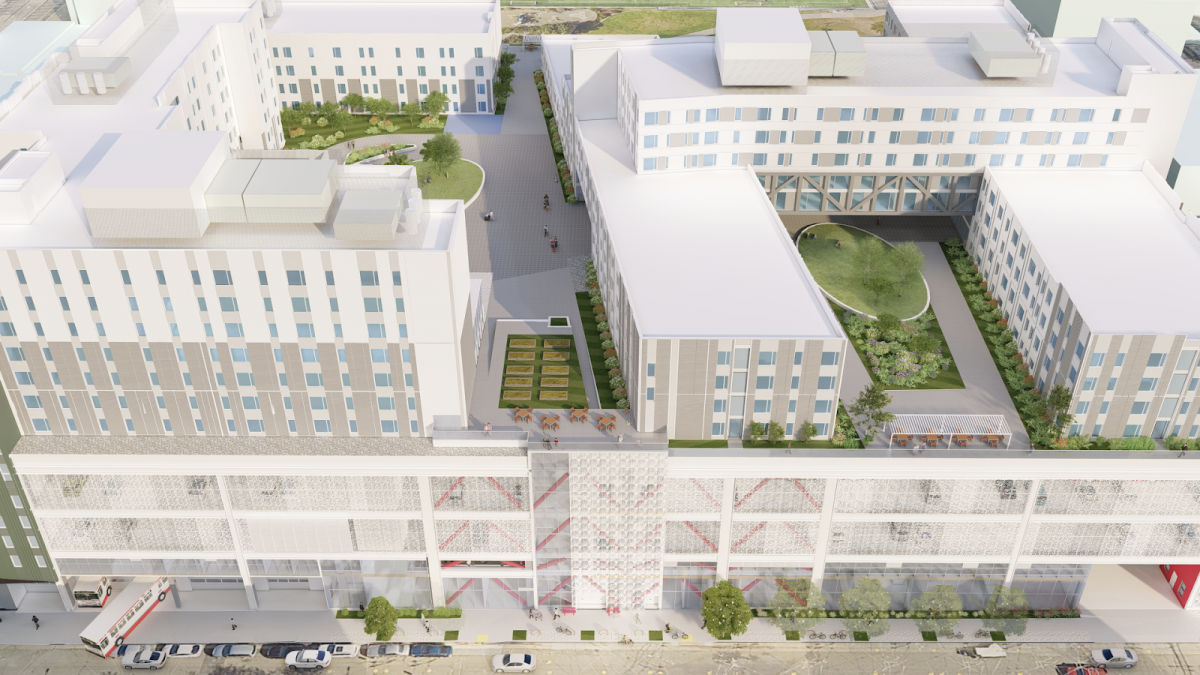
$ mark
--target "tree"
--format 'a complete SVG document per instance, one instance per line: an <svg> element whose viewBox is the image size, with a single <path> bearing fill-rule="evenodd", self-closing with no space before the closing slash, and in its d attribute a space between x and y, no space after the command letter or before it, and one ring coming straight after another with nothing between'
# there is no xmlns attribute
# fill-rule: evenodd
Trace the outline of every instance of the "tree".
<svg viewBox="0 0 1200 675"><path fill-rule="evenodd" d="M462 157L461 148L456 138L450 133L435 134L424 143L420 152L425 162L429 163L436 169L449 177L448 171L451 166L460 161Z"/></svg>
<svg viewBox="0 0 1200 675"><path fill-rule="evenodd" d="M865 285L868 291L874 294L875 298L875 303L878 304L880 296L888 294L893 288L893 282L880 271L869 276L866 281Z"/></svg>
<svg viewBox="0 0 1200 675"><path fill-rule="evenodd" d="M328 119L332 119L340 108L337 104L331 101L327 101L322 103L318 111L319 115L327 118Z"/></svg>
<svg viewBox="0 0 1200 675"><path fill-rule="evenodd" d="M825 609L826 599L820 591L819 587L807 578L776 578L777 591L773 599L768 602L768 608L772 610L772 616L767 620L782 631L804 631L814 628L826 619L827 613Z"/></svg>
<svg viewBox="0 0 1200 675"><path fill-rule="evenodd" d="M396 105L389 100L384 98L367 98L364 102L366 109L374 115L386 120L387 115L396 111Z"/></svg>
<svg viewBox="0 0 1200 675"><path fill-rule="evenodd" d="M864 428L865 432L863 439L864 443L870 443L877 432L887 423L895 419L895 415L884 409L893 401L881 383L874 382L861 391L858 397L848 409L849 414Z"/></svg>
<svg viewBox="0 0 1200 675"><path fill-rule="evenodd" d="M749 429L749 434L752 441L760 441L767 433L766 424L759 422L751 422Z"/></svg>
<svg viewBox="0 0 1200 675"><path fill-rule="evenodd" d="M418 103L405 103L402 107L402 113L406 115L410 118L410 125L415 128L420 120L424 113L422 106Z"/></svg>
<svg viewBox="0 0 1200 675"><path fill-rule="evenodd" d="M500 56L500 61L501 65L511 66L519 61L516 54L511 52L502 52Z"/></svg>
<svg viewBox="0 0 1200 675"><path fill-rule="evenodd" d="M411 164L407 153L397 152L392 154L388 157L387 164L392 165L406 165Z"/></svg>
<svg viewBox="0 0 1200 675"><path fill-rule="evenodd" d="M1062 437L1063 433L1072 418L1067 414L1071 400L1071 391L1062 385L1055 385L1043 396L1038 396L1023 408L1032 423L1027 426L1031 441L1037 448L1050 448L1055 441Z"/></svg>
<svg viewBox="0 0 1200 675"><path fill-rule="evenodd" d="M344 130L347 124L348 124L353 120L353 116L346 110L338 108L329 119L331 123L338 126Z"/></svg>
<svg viewBox="0 0 1200 675"><path fill-rule="evenodd" d="M365 619L364 632L368 634L374 634L379 641L387 641L393 636L396 630L396 624L398 617L398 612L384 596L376 596L371 598L365 612Z"/></svg>
<svg viewBox="0 0 1200 675"><path fill-rule="evenodd" d="M341 101L342 105L352 110L356 108L361 108L365 105L365 100L363 96L355 92L346 95Z"/></svg>
<svg viewBox="0 0 1200 675"><path fill-rule="evenodd" d="M940 635L948 635L957 626L963 615L963 607L961 599L952 585L939 585L921 594L911 607L917 614L915 622L919 630L926 631L933 631Z"/></svg>
<svg viewBox="0 0 1200 675"><path fill-rule="evenodd" d="M300 104L298 111L302 117L313 117L317 112L317 105L311 101L305 101Z"/></svg>
<svg viewBox="0 0 1200 675"><path fill-rule="evenodd" d="M297 111L290 108L284 107L280 112L281 123L285 129L290 129L300 125L302 118L301 114Z"/></svg>
<svg viewBox="0 0 1200 675"><path fill-rule="evenodd" d="M503 63L496 69L496 79L501 81L510 82L515 75L514 69L509 65Z"/></svg>
<svg viewBox="0 0 1200 675"><path fill-rule="evenodd" d="M985 606L985 614L988 618L983 619L984 628L990 631L1002 631L1007 636L1019 636L1025 633L1028 621L1025 613L1030 609L1025 592L1019 588L1013 588L997 585Z"/></svg>
<svg viewBox="0 0 1200 675"><path fill-rule="evenodd" d="M859 241L852 254L852 264L860 269L863 275L864 286L872 272L878 269L882 264L886 254L883 242L875 237L871 236Z"/></svg>
<svg viewBox="0 0 1200 675"><path fill-rule="evenodd" d="M723 580L702 593L703 602L702 613L708 632L715 637L727 638L744 633L753 616L741 589L733 585L728 580Z"/></svg>
<svg viewBox="0 0 1200 675"><path fill-rule="evenodd" d="M493 82L493 94L498 104L506 101L506 100L513 92L513 88L510 82L498 79Z"/></svg>
<svg viewBox="0 0 1200 675"><path fill-rule="evenodd" d="M800 429L799 433L801 442L805 442L806 443L816 436L818 430L813 422L806 420L800 425Z"/></svg>
<svg viewBox="0 0 1200 675"><path fill-rule="evenodd" d="M767 427L767 431L766 433L768 442L773 444L779 441L784 436L785 432L784 428L778 421L769 421Z"/></svg>
<svg viewBox="0 0 1200 675"><path fill-rule="evenodd" d="M440 115L446 110L449 104L449 97L440 91L434 89L425 99L424 104L426 113L436 119Z"/></svg>
<svg viewBox="0 0 1200 675"><path fill-rule="evenodd" d="M867 633L869 637L876 637L886 633L891 629L887 618L891 605L891 597L877 578L859 579L855 586L845 591L839 599L839 615L844 626L851 631L862 631Z"/></svg>
<svg viewBox="0 0 1200 675"><path fill-rule="evenodd" d="M889 255L890 262L897 284L898 296L902 293L902 287L915 280L923 272L925 265L924 255L914 242L905 242L896 246Z"/></svg>

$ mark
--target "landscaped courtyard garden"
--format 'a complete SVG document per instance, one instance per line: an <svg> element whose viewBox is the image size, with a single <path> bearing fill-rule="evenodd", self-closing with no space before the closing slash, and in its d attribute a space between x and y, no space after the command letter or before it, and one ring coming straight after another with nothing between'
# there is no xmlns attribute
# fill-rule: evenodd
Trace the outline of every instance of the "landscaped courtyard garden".
<svg viewBox="0 0 1200 675"><path fill-rule="evenodd" d="M805 228L797 242L798 250L816 281L826 293L847 307L868 315L890 314L903 319L915 317L923 312L928 300L928 293L922 273L925 262L919 248L910 242L894 247L874 235L859 229L833 223L824 223Z"/></svg>
<svg viewBox="0 0 1200 675"><path fill-rule="evenodd" d="M932 307L919 317L910 321L902 321L892 315L885 314L873 320L830 303L831 307L839 319L861 361L873 379L889 389L964 389L965 385L952 356Z"/></svg>
<svg viewBox="0 0 1200 675"><path fill-rule="evenodd" d="M573 336L533 335L509 335L506 347L502 388L499 406L503 408L523 407L542 408L587 408L588 404Z"/></svg>

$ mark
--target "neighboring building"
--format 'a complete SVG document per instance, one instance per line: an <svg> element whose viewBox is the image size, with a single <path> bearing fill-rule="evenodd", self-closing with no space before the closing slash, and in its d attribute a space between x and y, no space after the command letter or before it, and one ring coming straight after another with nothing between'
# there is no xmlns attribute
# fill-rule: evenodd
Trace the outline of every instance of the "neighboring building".
<svg viewBox="0 0 1200 675"><path fill-rule="evenodd" d="M450 98L450 113L494 113L492 85L501 47L499 2L346 2L311 2L304 0L288 0L266 24L280 100L286 105L297 106L302 102L338 102L349 93L387 99L398 105L422 102L430 91L440 90ZM369 26L390 27L394 32L373 29Z"/></svg>
<svg viewBox="0 0 1200 675"><path fill-rule="evenodd" d="M1030 24L1011 0L890 0L887 4L884 27L884 37L937 38L966 38L972 31L995 31L1010 30L1023 34L1030 29ZM1088 38L1095 32L1094 27Z"/></svg>
<svg viewBox="0 0 1200 675"><path fill-rule="evenodd" d="M1090 37L1095 34L1097 25L1106 17L1135 17L1163 40L1175 54L1180 54L1190 31L1192 18L1196 10L1196 4L1191 0L1012 0L1012 4L1028 19L1034 29L1041 35L1062 38Z"/></svg>
<svg viewBox="0 0 1200 675"><path fill-rule="evenodd" d="M1198 431L1195 399L1198 379L1197 356L1200 351L1200 307L1187 284L1179 283L1179 271L1200 268L1200 220L1179 210L1180 200L1149 166L1136 170L1022 172L1013 170L986 170L984 180L985 205L975 213L966 243L1006 316L1039 389L1061 384L1073 390L1071 435L1115 437L1146 436L1196 438ZM1124 269L1143 270L1142 275L1119 274Z"/></svg>
<svg viewBox="0 0 1200 675"><path fill-rule="evenodd" d="M1016 167L1033 172L1045 167L1138 167L1147 159L1161 175L1167 173L1196 79L1192 69L1136 20L1104 20L1093 39L1033 38L1028 44L1016 34L979 33L994 44L971 44L971 38L859 38L854 33L807 32L793 10L720 10L716 36L660 40L598 41L547 35L542 59L553 104L563 117L583 82L603 78L599 91L618 91L604 110L616 118L636 171L698 172L732 166L752 166L780 214L968 214L974 211L983 167ZM724 39L756 49L747 75L722 70L719 47ZM575 176L582 172L577 143L566 130L563 141ZM791 76L785 83L771 79L781 68ZM589 54L586 71L579 60Z"/></svg>

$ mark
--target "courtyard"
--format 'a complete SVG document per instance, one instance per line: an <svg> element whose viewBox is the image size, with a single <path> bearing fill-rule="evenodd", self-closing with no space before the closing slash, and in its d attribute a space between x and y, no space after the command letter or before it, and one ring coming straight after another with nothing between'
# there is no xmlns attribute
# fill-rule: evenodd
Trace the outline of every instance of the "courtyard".
<svg viewBox="0 0 1200 675"><path fill-rule="evenodd" d="M900 279L890 261L897 247L865 231L854 227L835 223L823 223L804 229L797 244L800 254L822 290L842 305L859 312L874 316L890 314L904 320L919 316L928 305L928 292L923 275L917 273ZM877 243L883 245L883 252L874 261L874 267L864 268L863 250ZM874 289L871 285L876 279L888 282Z"/></svg>

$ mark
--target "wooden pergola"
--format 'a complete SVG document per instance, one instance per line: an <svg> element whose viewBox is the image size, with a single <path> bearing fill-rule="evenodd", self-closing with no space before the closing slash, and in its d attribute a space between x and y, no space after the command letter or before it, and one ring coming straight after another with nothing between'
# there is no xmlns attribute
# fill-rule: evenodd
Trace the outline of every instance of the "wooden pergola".
<svg viewBox="0 0 1200 675"><path fill-rule="evenodd" d="M932 448L957 446L963 448L976 443L996 448L1003 442L1007 450L1011 445L1012 434L1003 415L951 415L929 414L900 414L885 425L884 432L887 436L889 449L896 443L903 447L914 447L922 442Z"/></svg>

